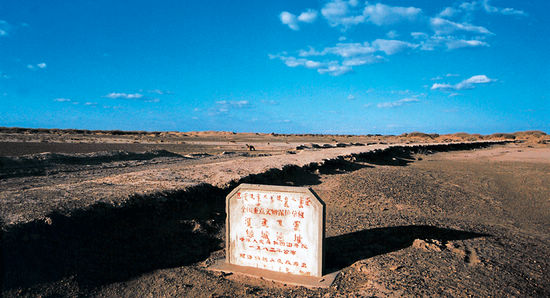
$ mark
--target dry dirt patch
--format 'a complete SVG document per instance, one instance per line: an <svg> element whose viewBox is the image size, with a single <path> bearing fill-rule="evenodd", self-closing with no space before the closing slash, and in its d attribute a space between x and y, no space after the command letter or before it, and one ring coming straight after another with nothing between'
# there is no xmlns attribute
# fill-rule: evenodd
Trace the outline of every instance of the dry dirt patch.
<svg viewBox="0 0 550 298"><path fill-rule="evenodd" d="M215 297L215 296L346 296L424 295L464 296L550 296L548 217L541 213L536 221L530 219L534 209L539 209L550 192L546 185L550 185L548 164L453 159L456 153L440 153L435 155L404 155L368 162L368 160L353 159L328 168L274 172L271 176L256 176L250 179L271 179L277 177L282 184L310 185L327 203L327 257L330 270L343 270L331 289L308 290L233 275L213 274L203 268L212 258L223 256L223 227L215 210L227 191L220 188L210 188L214 197L205 201L214 205L203 204L206 207L202 217L193 216L191 205L173 205L187 201L171 200L179 195L188 195L186 192L167 193L153 198L144 198L133 209L136 212L117 211L117 208L99 208L83 215L81 222L61 216L39 226L46 231L34 236L32 231L25 231L26 243L15 242L22 250L9 250L17 261L17 253L29 256L37 251L32 249L49 249L55 258L18 258L30 264L21 263L20 268L41 268L38 279L24 284L12 280L12 286L4 289L4 295L42 295L144 296L145 295ZM50 237L47 226L79 227ZM196 255L192 254L194 242L210 248ZM100 229L92 234L107 235L105 239L99 237L85 238L89 230ZM490 156L491 150L502 150L502 148L481 149ZM102 220L84 224L97 216ZM61 265L54 261L65 257ZM503 186L513 186L502 192ZM51 276L47 281L39 276ZM96 279L99 274L106 279Z"/></svg>

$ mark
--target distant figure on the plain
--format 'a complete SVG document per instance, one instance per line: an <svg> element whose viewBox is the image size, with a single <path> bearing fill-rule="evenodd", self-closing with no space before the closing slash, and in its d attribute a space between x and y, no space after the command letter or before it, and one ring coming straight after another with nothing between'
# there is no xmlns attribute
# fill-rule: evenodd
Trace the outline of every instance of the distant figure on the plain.
<svg viewBox="0 0 550 298"><path fill-rule="evenodd" d="M246 144L247 149L250 151L256 151L255 147L252 145Z"/></svg>

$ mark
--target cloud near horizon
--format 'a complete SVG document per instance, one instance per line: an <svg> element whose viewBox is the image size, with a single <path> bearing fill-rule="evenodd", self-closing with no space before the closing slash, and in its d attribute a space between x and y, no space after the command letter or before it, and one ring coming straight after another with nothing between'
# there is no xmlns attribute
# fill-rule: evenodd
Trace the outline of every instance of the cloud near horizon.
<svg viewBox="0 0 550 298"><path fill-rule="evenodd" d="M247 100L237 100L231 101L225 100L215 101L215 106L209 110L209 115L225 114L229 113L231 110L236 109L240 109L249 108L251 107L251 103Z"/></svg>

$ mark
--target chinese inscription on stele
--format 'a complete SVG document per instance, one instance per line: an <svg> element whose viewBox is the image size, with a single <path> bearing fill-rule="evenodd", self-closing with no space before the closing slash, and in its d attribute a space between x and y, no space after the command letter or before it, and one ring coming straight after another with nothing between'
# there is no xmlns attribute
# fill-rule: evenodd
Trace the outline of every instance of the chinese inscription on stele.
<svg viewBox="0 0 550 298"><path fill-rule="evenodd" d="M227 218L226 227L226 247L227 251L226 262L230 264L238 265L297 275L321 277L323 273L323 253L325 210L324 204L309 188L280 186L241 184L228 195L226 199Z"/></svg>

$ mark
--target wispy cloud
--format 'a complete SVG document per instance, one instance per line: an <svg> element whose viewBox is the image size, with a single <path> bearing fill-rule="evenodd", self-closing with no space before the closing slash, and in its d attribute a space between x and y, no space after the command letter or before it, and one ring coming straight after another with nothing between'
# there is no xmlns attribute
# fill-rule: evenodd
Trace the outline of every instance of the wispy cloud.
<svg viewBox="0 0 550 298"><path fill-rule="evenodd" d="M444 90L442 91L458 90L473 89L477 85L482 84L486 84L491 83L496 81L496 79L492 79L484 75L475 75L456 84L440 83L435 83L432 85L431 90Z"/></svg>
<svg viewBox="0 0 550 298"><path fill-rule="evenodd" d="M159 95L163 95L172 94L172 92L168 90L154 89L153 90L149 90L148 93L157 94Z"/></svg>
<svg viewBox="0 0 550 298"><path fill-rule="evenodd" d="M407 49L413 49L417 47L418 47L418 45L403 41L397 40L376 39L378 40L373 41L372 44L374 48L385 53L387 55L392 55Z"/></svg>
<svg viewBox="0 0 550 298"><path fill-rule="evenodd" d="M11 29L11 25L7 22L4 20L0 20L0 37L3 36L7 36L9 32Z"/></svg>
<svg viewBox="0 0 550 298"><path fill-rule="evenodd" d="M457 9L452 7L447 7L445 8L436 16L449 18L454 16L461 12Z"/></svg>
<svg viewBox="0 0 550 298"><path fill-rule="evenodd" d="M480 47L487 47L490 45L488 43L482 40L478 39L464 39L451 35L441 35L435 34L431 36L427 34L420 32L412 32L413 36L417 41L420 50L427 51L432 51L443 48L448 50L452 50L469 47L471 48ZM484 38L483 37L476 37L478 38Z"/></svg>
<svg viewBox="0 0 550 298"><path fill-rule="evenodd" d="M113 92L106 95L105 96L106 98L117 99L139 99L143 97L143 94L137 93L123 93Z"/></svg>
<svg viewBox="0 0 550 298"><path fill-rule="evenodd" d="M314 56L330 56L322 61L318 61L307 58L298 58L286 55L268 55L272 59L279 59L285 63L288 67L303 67L311 69L316 69L319 74L329 74L333 76L343 75L352 71L352 67L368 64L376 63L384 60L384 58L378 55L371 54L376 50L366 44L358 44L338 44L334 47L325 48L324 50L319 52L312 48L307 51L302 50L299 54L303 57Z"/></svg>
<svg viewBox="0 0 550 298"><path fill-rule="evenodd" d="M391 6L380 3L372 4L365 2L364 6L359 4L359 1L355 0L346 1L344 0L334 0L329 2L321 9L321 13L332 27L340 26L346 29L352 26L368 22L380 26L393 24L404 21L411 21L415 19L421 14L422 10L414 7L407 7Z"/></svg>
<svg viewBox="0 0 550 298"><path fill-rule="evenodd" d="M215 106L209 110L209 114L211 115L222 114L226 114L235 109L240 109L249 108L251 107L251 103L247 100L219 100L221 101L216 101Z"/></svg>
<svg viewBox="0 0 550 298"><path fill-rule="evenodd" d="M398 107L403 105L412 103L419 102L420 100L416 98L404 98L396 101L379 103L377 105L378 108L391 108Z"/></svg>
<svg viewBox="0 0 550 298"><path fill-rule="evenodd" d="M299 23L312 23L316 20L318 15L317 11L312 9L308 9L297 16L294 14L287 11L284 11L279 14L279 18L282 24L287 25L291 29L296 31L300 29Z"/></svg>
<svg viewBox="0 0 550 298"><path fill-rule="evenodd" d="M362 12L357 0L352 0L348 1L342 0L335 0L327 2L321 10L321 13L326 20L328 21L329 25L334 27L339 26L343 26L344 28L362 23L365 21L365 17Z"/></svg>
<svg viewBox="0 0 550 298"><path fill-rule="evenodd" d="M521 10L516 9L512 8L502 8L490 5L489 0L482 0L480 1L464 2L459 5L459 8L468 11L472 11L479 10L484 11L487 13L492 13L506 15L527 16L527 13Z"/></svg>
<svg viewBox="0 0 550 298"><path fill-rule="evenodd" d="M43 69L47 68L47 64L44 62L40 62L42 63L34 64L28 64L27 67L28 69L33 70L39 69Z"/></svg>
<svg viewBox="0 0 550 298"><path fill-rule="evenodd" d="M55 98L54 101L57 102L71 102L72 100L68 98Z"/></svg>
<svg viewBox="0 0 550 298"><path fill-rule="evenodd" d="M367 5L364 10L364 14L369 22L378 25L387 25L396 23L404 21L413 21L421 14L422 10L418 8L412 7L406 7L390 6L380 3L372 5Z"/></svg>
<svg viewBox="0 0 550 298"><path fill-rule="evenodd" d="M452 34L456 32L464 32L480 34L493 34L489 30L484 27L480 26L473 25L468 23L458 23L442 18L438 17L430 18L430 24L435 33L440 35L445 34Z"/></svg>
<svg viewBox="0 0 550 298"><path fill-rule="evenodd" d="M387 37L391 39L394 39L400 36L399 35L397 32L398 31L393 30L389 31L386 34Z"/></svg>
<svg viewBox="0 0 550 298"><path fill-rule="evenodd" d="M471 47L488 47L489 45L488 43L480 40L474 40L454 39L447 39L445 43L448 49L455 49Z"/></svg>
<svg viewBox="0 0 550 298"><path fill-rule="evenodd" d="M424 28L425 32L414 31L400 39L396 30L389 30L386 34L387 39L379 38L372 41L346 42L346 36L342 36L336 44L322 48L315 48L311 46L298 51L298 55L285 53L268 56L272 59L279 59L289 67L302 67L315 70L319 73L337 76L353 72L355 67L387 61L393 55L406 51L429 51L444 50L451 51L466 48L481 48L490 46L489 39L495 34L485 27L469 23L473 16L468 15L467 11L476 10L483 10L489 13L512 14L520 14L524 12L510 8L500 8L490 5L488 0L458 3L444 8L433 16L425 16L423 10L415 7L395 6L378 3L363 2L356 0L328 0L320 10L320 16L326 20L329 26L345 31L351 27L362 24L369 24L379 26L389 26L402 22L414 22L414 28ZM317 10L308 10L297 16L286 11L280 14L281 21L292 29L299 30L299 21L314 20L317 16Z"/></svg>
<svg viewBox="0 0 550 298"><path fill-rule="evenodd" d="M272 59L279 59L285 63L288 67L305 67L311 69L315 69L321 74L327 73L334 76L338 76L352 71L355 66L378 63L386 59L380 54L393 55L404 50L416 48L419 45L397 40L393 40L377 39L371 43L367 42L359 43L338 43L331 47L327 47L319 51L310 46L307 50L300 50L298 54L301 58L288 55L268 55Z"/></svg>

